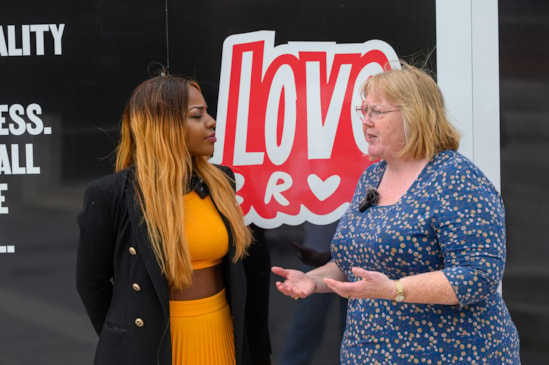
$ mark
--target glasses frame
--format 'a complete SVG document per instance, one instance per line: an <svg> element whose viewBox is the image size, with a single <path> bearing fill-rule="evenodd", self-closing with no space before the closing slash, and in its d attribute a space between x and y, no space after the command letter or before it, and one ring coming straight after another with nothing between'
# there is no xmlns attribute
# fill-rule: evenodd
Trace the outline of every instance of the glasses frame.
<svg viewBox="0 0 549 365"><path fill-rule="evenodd" d="M363 121L366 117L367 116L370 121L375 122L383 115L393 112L401 111L399 110L401 109L397 109L385 111L381 111L377 110L374 108L369 109L367 105L361 105L355 107L355 111L360 120Z"/></svg>

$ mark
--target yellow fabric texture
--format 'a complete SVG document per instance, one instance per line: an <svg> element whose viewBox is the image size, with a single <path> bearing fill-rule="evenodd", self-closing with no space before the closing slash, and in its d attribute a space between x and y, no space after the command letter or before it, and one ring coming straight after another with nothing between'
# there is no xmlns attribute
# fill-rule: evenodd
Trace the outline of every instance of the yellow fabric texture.
<svg viewBox="0 0 549 365"><path fill-rule="evenodd" d="M230 310L226 298L225 289L208 298L184 301L170 301L170 327L172 343L172 365L186 364L201 365L236 365L235 356L233 326Z"/></svg>
<svg viewBox="0 0 549 365"><path fill-rule="evenodd" d="M233 326L231 313L226 298L225 288L218 293L210 297L192 300L176 301L170 301L170 331L172 343L172 365L186 364L207 365L235 365L235 356ZM228 252L228 235L226 227L210 196L201 199L195 191L183 196L183 201L185 213L184 222L187 242L191 256L193 270L214 266L221 263L222 259Z"/></svg>
<svg viewBox="0 0 549 365"><path fill-rule="evenodd" d="M193 270L214 266L221 263L222 258L228 253L228 233L221 217L209 195L202 200L197 193L193 191L183 197L184 211L185 216L184 221L186 236L189 249L191 256Z"/></svg>

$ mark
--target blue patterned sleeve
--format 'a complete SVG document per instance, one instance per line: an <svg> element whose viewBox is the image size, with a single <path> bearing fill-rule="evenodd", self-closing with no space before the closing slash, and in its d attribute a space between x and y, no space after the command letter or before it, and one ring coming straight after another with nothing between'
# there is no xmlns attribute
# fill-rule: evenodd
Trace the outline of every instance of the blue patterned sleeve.
<svg viewBox="0 0 549 365"><path fill-rule="evenodd" d="M440 177L441 184L438 193L438 206L433 223L434 228L437 234L444 259L444 267L443 272L451 284L457 296L460 306L471 304L484 300L495 293L503 275L505 260L505 215L503 203L500 194L476 166L466 161L462 161L449 168L445 168Z"/></svg>

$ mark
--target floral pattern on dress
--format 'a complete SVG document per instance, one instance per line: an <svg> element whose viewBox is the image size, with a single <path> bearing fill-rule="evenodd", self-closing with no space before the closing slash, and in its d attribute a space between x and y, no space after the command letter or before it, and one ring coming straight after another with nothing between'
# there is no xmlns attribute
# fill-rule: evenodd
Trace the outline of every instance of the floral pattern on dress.
<svg viewBox="0 0 549 365"><path fill-rule="evenodd" d="M342 341L341 364L520 364L518 335L505 304L497 289L503 275L505 260L505 213L501 197L493 185L471 161L456 151L443 151L432 158L412 185L396 204L385 206L374 206L360 213L358 207L368 188L379 186L387 163L380 161L368 167L359 180L353 199L347 211L341 219L331 247L332 258L350 281L358 280L351 272L352 266L382 272L392 279L433 271L442 270L454 289L459 301L456 306L402 303L379 299L353 299L349 301L346 330Z"/></svg>

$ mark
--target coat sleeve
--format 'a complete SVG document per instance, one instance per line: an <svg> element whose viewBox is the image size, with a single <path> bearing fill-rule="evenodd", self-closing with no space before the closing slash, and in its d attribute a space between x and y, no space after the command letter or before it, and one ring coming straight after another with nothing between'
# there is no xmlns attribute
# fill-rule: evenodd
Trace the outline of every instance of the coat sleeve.
<svg viewBox="0 0 549 365"><path fill-rule="evenodd" d="M271 345L268 324L269 295L270 277L270 268L271 264L269 251L265 241L264 230L256 226L252 225L255 240L250 248L248 257L244 260L244 266L246 274L247 286L246 311L246 320L245 324L251 352L253 363L257 365L262 364L270 364Z"/></svg>
<svg viewBox="0 0 549 365"><path fill-rule="evenodd" d="M99 190L91 185L87 188L84 198L83 207L77 218L80 230L80 237L77 252L76 279L76 287L90 319L97 334L101 332L106 315L111 302L113 289L112 281L113 273L113 254L115 242L113 223L107 201Z"/></svg>

